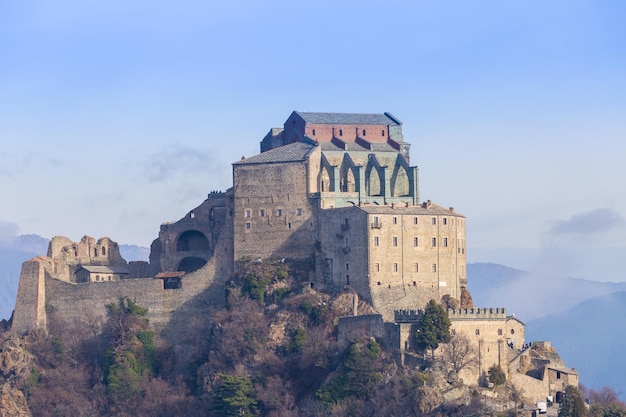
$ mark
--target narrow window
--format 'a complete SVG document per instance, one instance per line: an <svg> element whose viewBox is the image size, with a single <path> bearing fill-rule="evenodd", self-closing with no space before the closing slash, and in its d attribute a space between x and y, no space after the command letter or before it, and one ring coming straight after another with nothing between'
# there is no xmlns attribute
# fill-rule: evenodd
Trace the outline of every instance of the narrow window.
<svg viewBox="0 0 626 417"><path fill-rule="evenodd" d="M374 238L374 246L379 246L379 237L377 236L375 237Z"/></svg>
<svg viewBox="0 0 626 417"><path fill-rule="evenodd" d="M246 209L245 212L245 216L246 218L250 218L251 216L251 211L250 209Z"/></svg>
<svg viewBox="0 0 626 417"><path fill-rule="evenodd" d="M414 237L414 246L417 247L419 242L419 241L418 237Z"/></svg>
<svg viewBox="0 0 626 417"><path fill-rule="evenodd" d="M252 229L251 228L251 224L250 222L246 222L245 224L245 228L248 230Z"/></svg>
<svg viewBox="0 0 626 417"><path fill-rule="evenodd" d="M348 275L346 275L346 284L349 285L350 283L350 276Z"/></svg>
<svg viewBox="0 0 626 417"><path fill-rule="evenodd" d="M366 131L364 128L362 131L362 135L365 136L366 136Z"/></svg>
<svg viewBox="0 0 626 417"><path fill-rule="evenodd" d="M109 274L108 279L108 281L111 281L111 277Z"/></svg>
<svg viewBox="0 0 626 417"><path fill-rule="evenodd" d="M346 263L345 266L346 271L349 270L349 263Z"/></svg>
<svg viewBox="0 0 626 417"><path fill-rule="evenodd" d="M302 208L297 208L297 215L300 216L301 216L303 211L302 212Z"/></svg>
<svg viewBox="0 0 626 417"><path fill-rule="evenodd" d="M343 132L342 133L342 129L339 130L339 135L342 136Z"/></svg>
<svg viewBox="0 0 626 417"><path fill-rule="evenodd" d="M447 225L447 218L444 217L443 220L443 225Z"/></svg>
<svg viewBox="0 0 626 417"><path fill-rule="evenodd" d="M381 132L381 136L385 137L383 136L385 136L385 132L383 129Z"/></svg>
<svg viewBox="0 0 626 417"><path fill-rule="evenodd" d="M417 225L418 223L418 217L414 217L414 224Z"/></svg>
<svg viewBox="0 0 626 417"><path fill-rule="evenodd" d="M437 245L437 240L434 236L432 239L432 247L436 247Z"/></svg>
<svg viewBox="0 0 626 417"><path fill-rule="evenodd" d="M413 281L413 286L416 286L416 281Z"/></svg>
<svg viewBox="0 0 626 417"><path fill-rule="evenodd" d="M398 239L397 237L393 237L392 239L392 243L394 247L397 246L398 246Z"/></svg>
<svg viewBox="0 0 626 417"><path fill-rule="evenodd" d="M432 224L435 225L437 224L437 219L438 218L434 217L432 219Z"/></svg>
<svg viewBox="0 0 626 417"><path fill-rule="evenodd" d="M376 272L380 272L380 265L379 263L375 263L374 267L375 271Z"/></svg>
<svg viewBox="0 0 626 417"><path fill-rule="evenodd" d="M557 371L556 376L557 379L561 379L561 372L559 371Z"/></svg>
<svg viewBox="0 0 626 417"><path fill-rule="evenodd" d="M277 217L282 217L282 213L283 213L282 209L277 209Z"/></svg>
<svg viewBox="0 0 626 417"><path fill-rule="evenodd" d="M392 219L393 224L397 224L397 217L394 216Z"/></svg>
<svg viewBox="0 0 626 417"><path fill-rule="evenodd" d="M449 238L445 237L443 239L443 246L446 247L448 246L448 239Z"/></svg>
<svg viewBox="0 0 626 417"><path fill-rule="evenodd" d="M94 248L94 256L97 257L98 256L98 252L97 248Z"/></svg>
<svg viewBox="0 0 626 417"><path fill-rule="evenodd" d="M191 219L195 218L195 214L192 210L192 212L190 212L190 218L193 218Z"/></svg>
<svg viewBox="0 0 626 417"><path fill-rule="evenodd" d="M498 335L501 336L502 336L503 333L502 329L498 329Z"/></svg>
<svg viewBox="0 0 626 417"><path fill-rule="evenodd" d="M476 329L475 332L476 335L480 335L480 329Z"/></svg>
<svg viewBox="0 0 626 417"><path fill-rule="evenodd" d="M419 265L418 263L414 263L414 272L419 272Z"/></svg>
<svg viewBox="0 0 626 417"><path fill-rule="evenodd" d="M436 263L432 263L431 268L432 272L437 272L437 265Z"/></svg>
<svg viewBox="0 0 626 417"><path fill-rule="evenodd" d="M315 136L316 132L315 134L315 129L312 129L312 135Z"/></svg>
<svg viewBox="0 0 626 417"><path fill-rule="evenodd" d="M102 256L106 256L106 249L107 248L103 247L101 248Z"/></svg>
<svg viewBox="0 0 626 417"><path fill-rule="evenodd" d="M288 225L288 229L291 229L292 227L292 225L289 221Z"/></svg>
<svg viewBox="0 0 626 417"><path fill-rule="evenodd" d="M98 275L96 275L96 281L100 281L100 276Z"/></svg>
<svg viewBox="0 0 626 417"><path fill-rule="evenodd" d="M264 209L260 209L259 213L260 215L260 217L265 217L265 211Z"/></svg>
<svg viewBox="0 0 626 417"><path fill-rule="evenodd" d="M398 272L398 263L395 263L394 262L393 267L394 272Z"/></svg>

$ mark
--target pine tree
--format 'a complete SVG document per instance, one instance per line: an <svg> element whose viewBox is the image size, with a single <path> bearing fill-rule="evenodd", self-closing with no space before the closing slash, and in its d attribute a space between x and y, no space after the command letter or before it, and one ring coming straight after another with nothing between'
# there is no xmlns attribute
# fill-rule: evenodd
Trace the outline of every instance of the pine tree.
<svg viewBox="0 0 626 417"><path fill-rule="evenodd" d="M418 323L418 328L416 336L416 340L418 348L423 350L427 349L431 349L432 355L434 360L434 352L438 347L440 343L450 341L450 328L451 324L446 310L439 304L435 300L431 300L425 308L424 313L421 317Z"/></svg>
<svg viewBox="0 0 626 417"><path fill-rule="evenodd" d="M558 417L585 417L587 414L587 409L584 401L580 392L576 387L569 385L565 389L558 413Z"/></svg>

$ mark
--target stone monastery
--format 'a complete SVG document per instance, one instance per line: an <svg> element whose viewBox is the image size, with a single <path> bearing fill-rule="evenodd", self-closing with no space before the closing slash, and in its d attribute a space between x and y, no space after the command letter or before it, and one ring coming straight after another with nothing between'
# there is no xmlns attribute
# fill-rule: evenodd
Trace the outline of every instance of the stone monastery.
<svg viewBox="0 0 626 417"><path fill-rule="evenodd" d="M127 295L149 309L150 321L163 340L175 341L176 354L183 359L194 340L184 325L224 302L224 287L239 261L257 262L290 261L310 264L307 286L324 292L348 289L380 314L345 318L340 321L340 336L363 327L403 352L408 350L419 311L429 300L447 300L453 333L465 333L479 354L479 367L462 377L475 382L492 364L498 364L526 386L534 386L538 400L559 393L567 383L578 385L578 374L552 355L551 361L519 348L524 345L524 324L501 308L474 308L467 288L465 217L452 208L420 201L418 169L410 164L410 145L404 140L401 122L390 114L311 113L294 111L280 128L272 128L261 142L261 153L233 163L233 187L225 192L211 192L205 201L176 222L161 225L159 236L151 245L150 262L125 262L116 243L107 238L96 240L87 236L77 243L63 237L52 238L47 256L35 258L23 264L12 328L20 334L35 328L46 328L49 314L55 313L68 322L89 320L106 315L105 305Z"/></svg>

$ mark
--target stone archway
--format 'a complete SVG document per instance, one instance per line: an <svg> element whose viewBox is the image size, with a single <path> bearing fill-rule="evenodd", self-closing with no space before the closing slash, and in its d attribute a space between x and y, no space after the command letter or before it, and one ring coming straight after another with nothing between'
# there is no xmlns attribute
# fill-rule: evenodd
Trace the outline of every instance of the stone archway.
<svg viewBox="0 0 626 417"><path fill-rule="evenodd" d="M189 257L182 259L177 268L177 271L183 271L188 273L193 272L203 267L207 262L207 261L201 258L197 257Z"/></svg>
<svg viewBox="0 0 626 417"><path fill-rule="evenodd" d="M201 251L206 252L210 250L210 245L208 240L203 233L196 230L189 230L181 234L177 240L176 249L178 252Z"/></svg>

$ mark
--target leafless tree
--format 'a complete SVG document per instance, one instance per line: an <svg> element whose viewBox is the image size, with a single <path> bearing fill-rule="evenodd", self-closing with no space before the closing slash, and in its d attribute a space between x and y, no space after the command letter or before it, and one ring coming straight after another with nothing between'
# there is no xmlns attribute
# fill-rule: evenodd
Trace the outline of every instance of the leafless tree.
<svg viewBox="0 0 626 417"><path fill-rule="evenodd" d="M471 345L469 339L463 335L453 335L449 342L441 345L442 351L442 361L453 370L457 373L464 369L472 369L478 365L478 358L475 351Z"/></svg>

